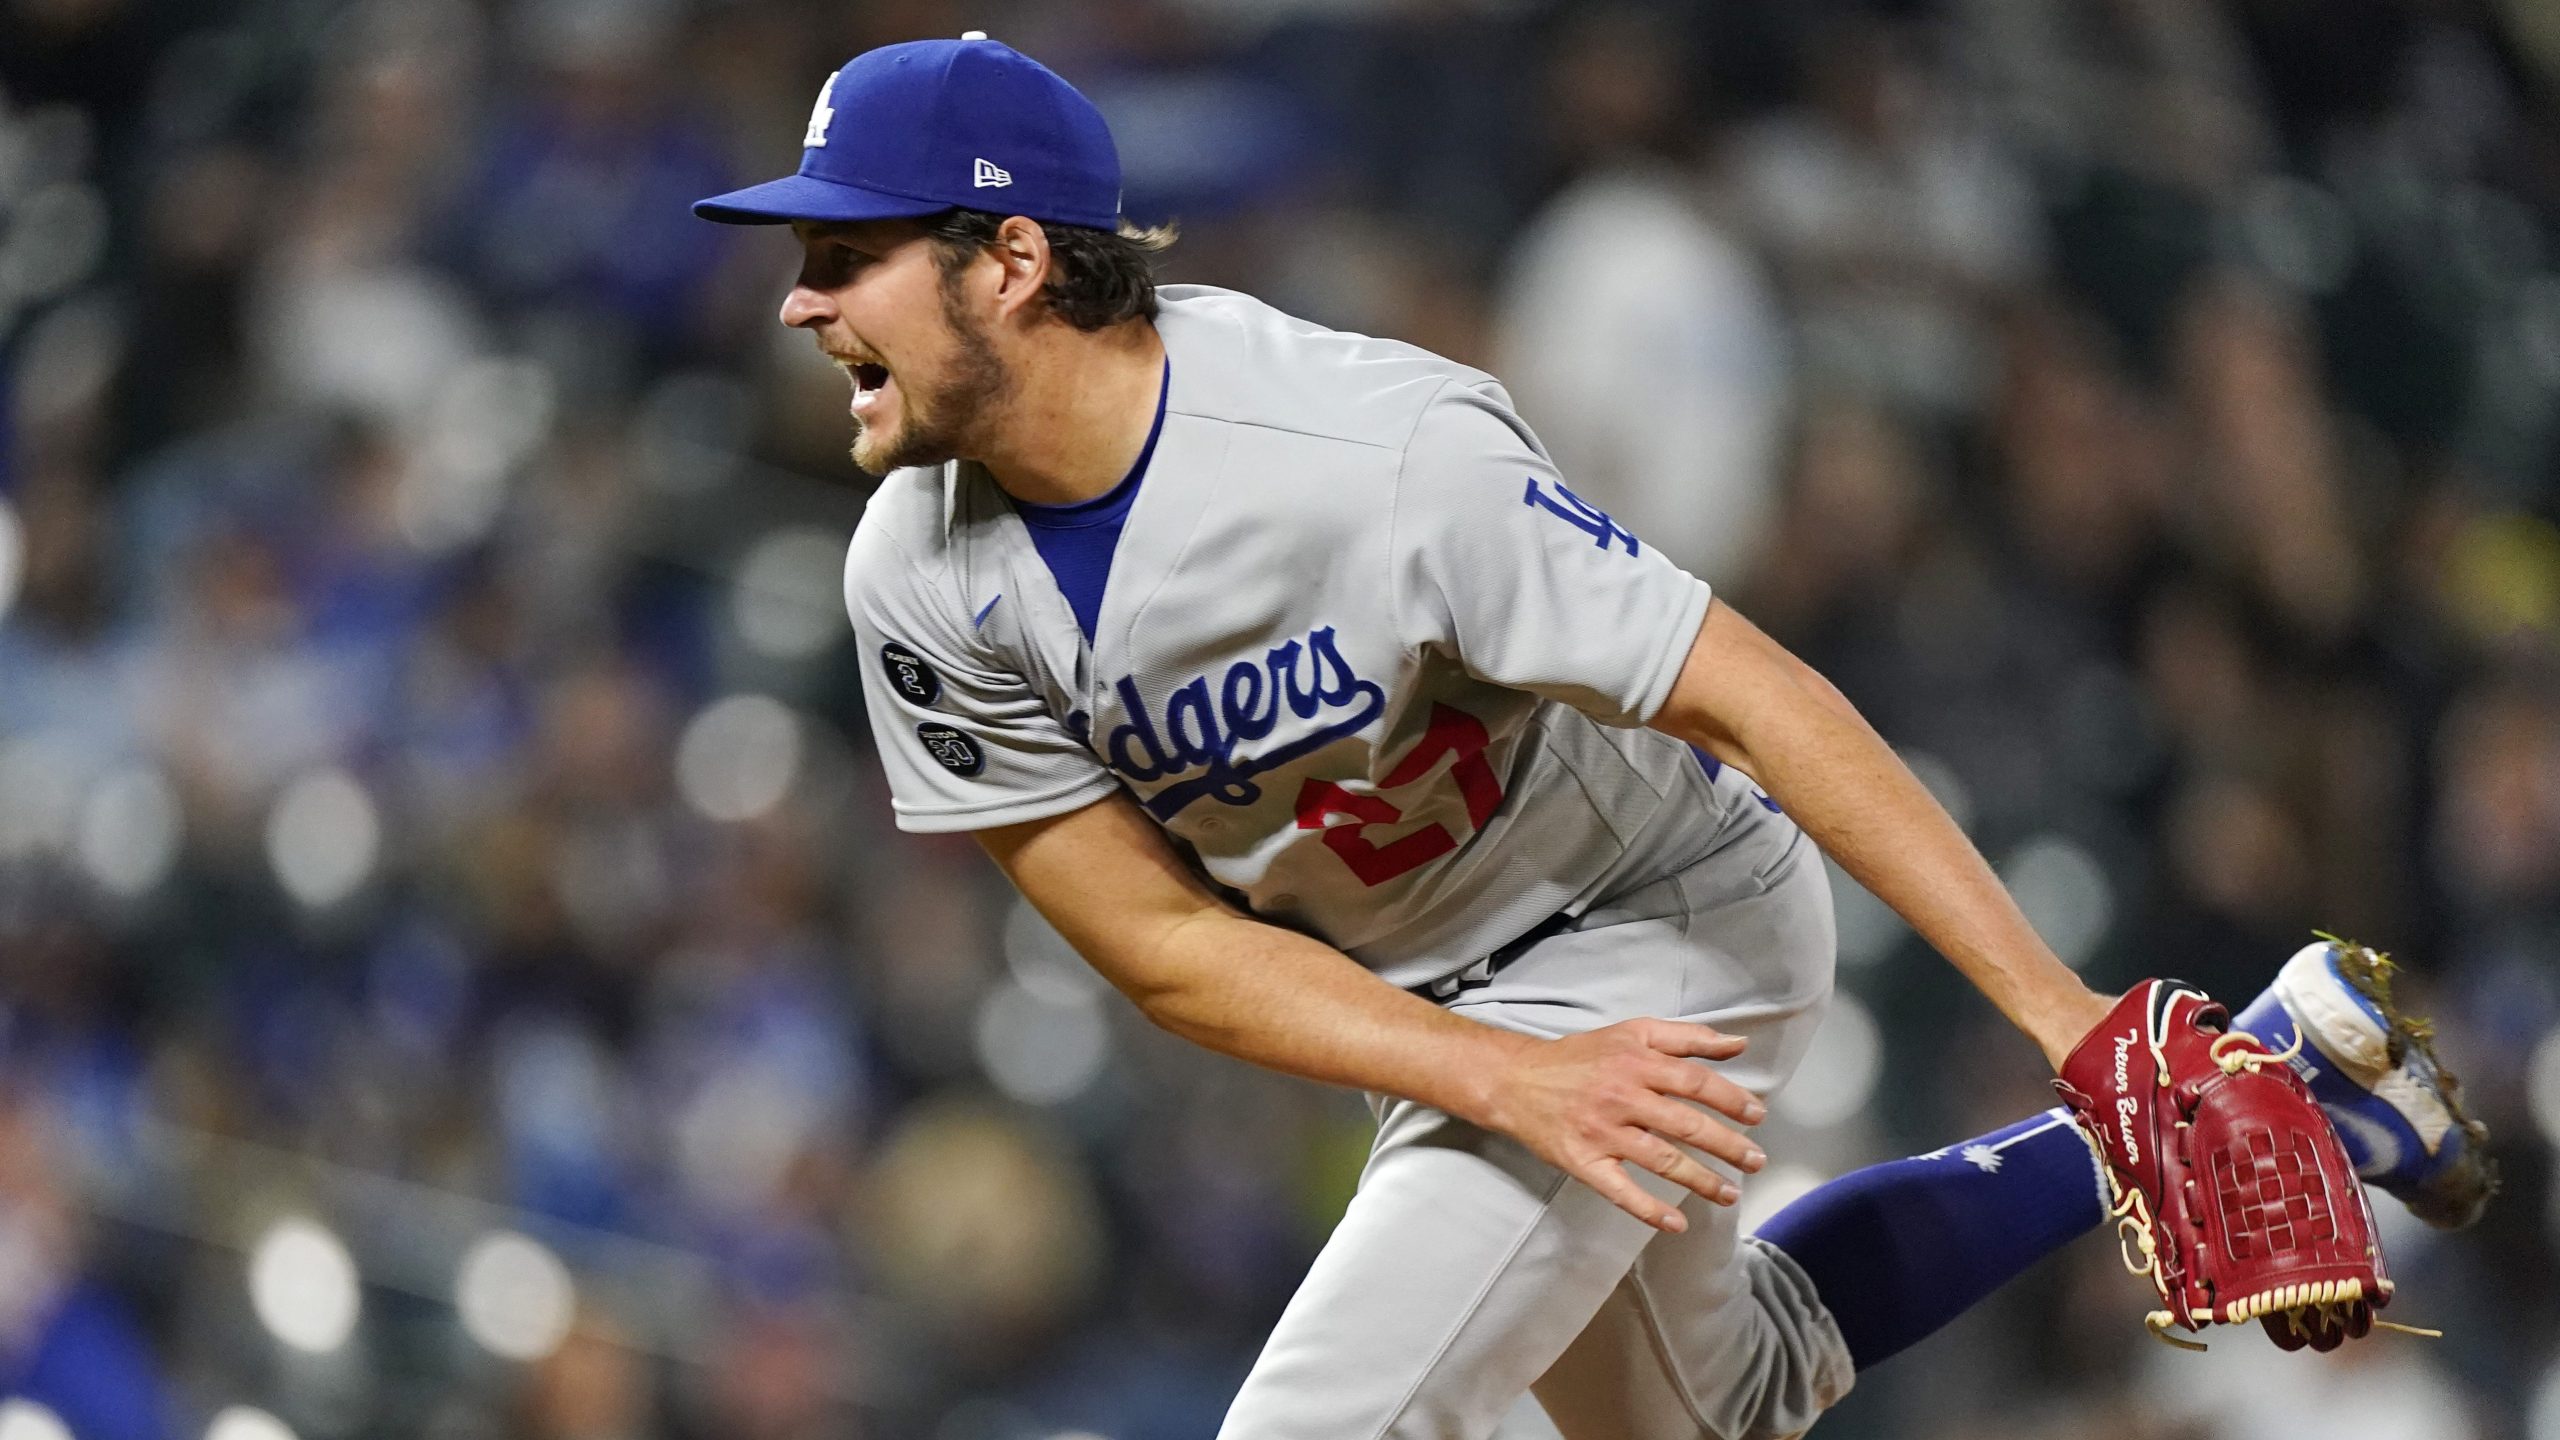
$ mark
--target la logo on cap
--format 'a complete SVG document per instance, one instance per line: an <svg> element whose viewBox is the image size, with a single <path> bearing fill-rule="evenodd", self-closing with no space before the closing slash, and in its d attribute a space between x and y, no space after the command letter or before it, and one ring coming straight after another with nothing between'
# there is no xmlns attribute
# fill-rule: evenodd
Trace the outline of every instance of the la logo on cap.
<svg viewBox="0 0 2560 1440"><path fill-rule="evenodd" d="M803 148L823 148L828 144L827 133L835 113L830 103L838 75L831 73L825 82L812 110L803 140Z"/></svg>
<svg viewBox="0 0 2560 1440"><path fill-rule="evenodd" d="M982 157L976 159L974 165L974 188L1004 187L1013 184L1013 178L1008 171Z"/></svg>

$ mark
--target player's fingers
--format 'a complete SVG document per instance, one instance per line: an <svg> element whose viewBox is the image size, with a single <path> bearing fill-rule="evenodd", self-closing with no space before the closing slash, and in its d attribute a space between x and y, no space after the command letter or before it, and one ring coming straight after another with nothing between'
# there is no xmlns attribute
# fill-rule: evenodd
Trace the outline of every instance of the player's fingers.
<svg viewBox="0 0 2560 1440"><path fill-rule="evenodd" d="M1748 1042L1741 1037L1728 1035L1707 1026L1675 1021L1653 1020L1644 1023L1640 1037L1652 1048L1670 1055L1717 1060L1730 1059L1741 1054Z"/></svg>
<svg viewBox="0 0 2560 1440"><path fill-rule="evenodd" d="M1620 1208L1644 1223L1669 1233L1680 1233L1686 1229L1686 1219L1677 1208L1658 1199L1636 1183L1614 1157L1603 1155L1568 1166L1571 1174Z"/></svg>
<svg viewBox="0 0 2560 1440"><path fill-rule="evenodd" d="M2280 1349L2289 1352L2299 1351L2310 1343L2311 1333L2291 1312L2277 1312L2260 1317L2263 1330Z"/></svg>
<svg viewBox="0 0 2560 1440"><path fill-rule="evenodd" d="M1743 1124L1752 1126L1767 1118L1766 1104L1747 1090L1706 1066L1684 1061L1674 1061L1660 1065L1648 1073L1647 1080L1657 1092L1694 1101Z"/></svg>
<svg viewBox="0 0 2560 1440"><path fill-rule="evenodd" d="M1650 1131L1632 1129L1622 1141L1622 1153L1627 1160L1657 1174L1714 1203L1731 1204L1739 1199L1739 1188L1678 1146Z"/></svg>
<svg viewBox="0 0 2560 1440"><path fill-rule="evenodd" d="M2312 1334L2311 1348L2318 1352L2324 1353L2336 1350L2349 1338L2346 1328L2338 1319L2326 1313L2318 1313L2310 1323Z"/></svg>
<svg viewBox="0 0 2560 1440"><path fill-rule="evenodd" d="M1696 1108L1676 1100L1654 1097L1634 1108L1633 1120L1658 1136L1684 1144L1713 1155L1746 1172L1759 1171L1766 1163L1765 1153L1749 1139Z"/></svg>

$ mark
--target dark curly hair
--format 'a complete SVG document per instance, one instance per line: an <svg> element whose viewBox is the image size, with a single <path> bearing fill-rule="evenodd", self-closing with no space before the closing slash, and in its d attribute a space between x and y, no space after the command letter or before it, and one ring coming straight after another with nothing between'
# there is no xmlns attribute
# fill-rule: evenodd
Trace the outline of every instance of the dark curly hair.
<svg viewBox="0 0 2560 1440"><path fill-rule="evenodd" d="M1123 219L1114 231L1039 221L1051 252L1052 269L1043 293L1047 305L1058 318L1080 330L1092 331L1132 319L1154 319L1157 309L1152 257L1172 245L1178 233L1173 225L1139 227ZM956 276L977 253L995 242L1004 214L957 208L920 221L937 250L937 259L945 278Z"/></svg>

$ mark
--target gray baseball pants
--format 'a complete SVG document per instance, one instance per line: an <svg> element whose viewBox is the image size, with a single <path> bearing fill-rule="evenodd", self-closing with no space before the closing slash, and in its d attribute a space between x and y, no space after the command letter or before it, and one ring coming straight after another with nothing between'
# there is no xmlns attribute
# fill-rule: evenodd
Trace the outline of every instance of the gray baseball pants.
<svg viewBox="0 0 2560 1440"><path fill-rule="evenodd" d="M1660 1234L1508 1139L1411 1102L1372 1096L1381 1128L1353 1203L1273 1331L1219 1433L1222 1440L1485 1440L1524 1391L1532 1391L1567 1440L1752 1440L1801 1434L1851 1387L1855 1369L1833 1321L1803 1274L1783 1253L1737 1234L1735 1214L1641 1171L1631 1171L1664 1199L1685 1198L1686 1233ZM1677 875L1612 896L1448 1003L1458 1014L1519 1031L1555 1037L1641 1016L1678 1017L1749 1038L1750 1048L1721 1072L1757 1095L1774 1093L1804 1055L1831 990L1835 933L1827 879L1816 848L1785 818L1758 811L1732 826L1715 851Z"/></svg>

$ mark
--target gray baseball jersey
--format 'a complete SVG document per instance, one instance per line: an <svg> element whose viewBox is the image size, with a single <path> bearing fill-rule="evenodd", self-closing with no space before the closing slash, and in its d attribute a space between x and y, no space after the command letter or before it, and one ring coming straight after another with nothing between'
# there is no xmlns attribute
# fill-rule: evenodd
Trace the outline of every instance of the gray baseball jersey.
<svg viewBox="0 0 2560 1440"><path fill-rule="evenodd" d="M1006 825L1066 813L1123 787L1254 914L1322 937L1399 986L1449 975L1556 914L1699 860L1756 792L1643 723L1663 705L1710 604L1709 589L1572 493L1493 377L1408 345L1324 329L1232 292L1181 285L1160 291L1170 383L1161 432L1113 556L1090 644L1009 500L982 468L967 462L891 474L872 500L851 546L845 580L873 724L902 828L939 832Z"/></svg>

